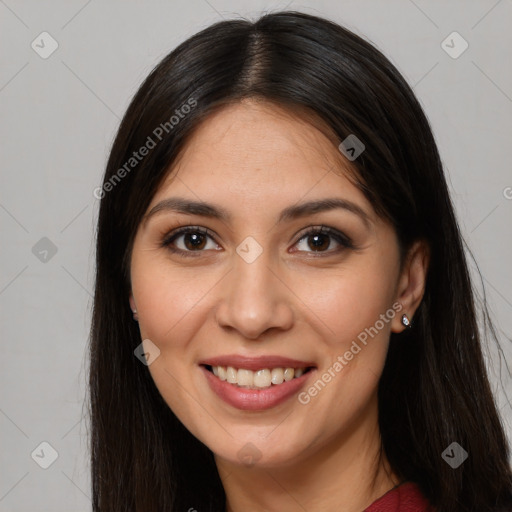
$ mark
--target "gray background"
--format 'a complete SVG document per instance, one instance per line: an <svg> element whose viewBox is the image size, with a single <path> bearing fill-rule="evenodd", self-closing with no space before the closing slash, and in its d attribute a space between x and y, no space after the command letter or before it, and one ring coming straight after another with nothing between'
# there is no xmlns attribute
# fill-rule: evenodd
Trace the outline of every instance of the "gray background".
<svg viewBox="0 0 512 512"><path fill-rule="evenodd" d="M449 1L402 0L388 1L328 1L290 2L213 0L163 1L34 1L0 0L0 118L1 162L0 217L2 237L0 268L0 314L3 355L0 382L0 511L90 511L87 425L83 415L87 361L86 354L94 270L94 233L98 203L92 192L100 184L106 158L120 119L137 87L156 63L176 45L200 29L220 19L240 16L256 17L262 10L295 9L331 18L376 44L393 62L413 86L432 124L444 163L462 231L481 269L489 304L500 331L505 358L511 361L512 311L512 242L510 226L512 217L511 129L512 125L512 67L510 62L512 9L511 0ZM499 366L494 344L487 348L485 356L495 361L491 377L508 435L512 438L512 381L503 361ZM449 57L441 43L455 30L470 44L458 58ZM34 40L44 52L51 48L45 30L58 42L58 49L45 60L30 46ZM39 444L46 440L59 455L47 470L37 464L51 461L51 450ZM447 40L452 52L461 52L462 42L452 37Z"/></svg>

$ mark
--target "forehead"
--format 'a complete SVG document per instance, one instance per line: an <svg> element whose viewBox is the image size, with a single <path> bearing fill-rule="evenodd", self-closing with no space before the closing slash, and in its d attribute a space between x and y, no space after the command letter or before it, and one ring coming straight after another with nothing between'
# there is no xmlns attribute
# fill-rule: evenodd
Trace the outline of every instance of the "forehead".
<svg viewBox="0 0 512 512"><path fill-rule="evenodd" d="M252 203L281 203L285 197L289 201L337 195L354 198L370 213L372 208L361 191L355 186L351 175L354 171L347 159L340 152L329 128L317 119L307 119L303 116L269 102L247 100L226 106L205 119L190 137L155 195L152 204L172 193L177 193L205 200L214 196L221 202L235 203L239 200Z"/></svg>

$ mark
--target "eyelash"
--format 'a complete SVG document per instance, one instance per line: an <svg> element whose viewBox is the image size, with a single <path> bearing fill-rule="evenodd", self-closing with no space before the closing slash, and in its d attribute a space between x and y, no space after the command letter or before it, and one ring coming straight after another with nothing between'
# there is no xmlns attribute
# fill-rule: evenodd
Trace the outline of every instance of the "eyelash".
<svg viewBox="0 0 512 512"><path fill-rule="evenodd" d="M344 249L355 249L351 239L337 230L323 225L322 226L314 227L301 234L295 245L307 237L317 234L328 235L341 245L341 249L325 251L297 251L300 252L312 252L316 257L320 257L324 255L330 255L339 253ZM178 249L171 245L179 236L190 233L199 234L210 237L216 244L215 237L212 232L206 228L195 226L188 226L171 232L165 236L162 242L162 246L174 253L186 257L198 257L203 250L193 251Z"/></svg>

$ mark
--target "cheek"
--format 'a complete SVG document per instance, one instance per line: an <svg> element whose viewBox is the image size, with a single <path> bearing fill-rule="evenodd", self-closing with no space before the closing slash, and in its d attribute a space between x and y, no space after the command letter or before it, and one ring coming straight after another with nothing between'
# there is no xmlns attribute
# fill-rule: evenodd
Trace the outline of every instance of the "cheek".
<svg viewBox="0 0 512 512"><path fill-rule="evenodd" d="M201 324L200 317L204 312L201 308L201 300L213 285L208 279L202 280L195 279L185 271L172 272L155 261L144 264L145 272L139 272L136 265L132 265L132 290L137 300L137 307L139 314L139 325L142 339L150 339L159 349L159 356L147 367L156 386L166 403L187 426L195 425L195 418L200 418L204 411L197 404L196 400L191 400L194 365L194 352L191 348L195 335Z"/></svg>
<svg viewBox="0 0 512 512"><path fill-rule="evenodd" d="M139 322L142 336L156 340L167 348L176 347L186 341L192 323L197 316L197 311L201 306L201 302L216 283L211 274L199 279L187 270L172 272L155 263L154 265L148 265L148 270L139 274L133 269L132 290L137 299L137 307L139 314Z"/></svg>
<svg viewBox="0 0 512 512"><path fill-rule="evenodd" d="M322 349L324 363L317 376L298 398L305 408L309 419L309 428L315 428L323 431L325 435L336 435L341 426L348 429L350 424L365 418L372 404L385 363L387 352L392 319L396 313L391 307L392 295L386 292L387 282L381 278L377 283L375 275L363 274L359 276L352 274L350 278L341 276L337 280L325 279L323 291L310 296L309 306L322 320L324 334Z"/></svg>
<svg viewBox="0 0 512 512"><path fill-rule="evenodd" d="M331 345L343 348L367 329L371 328L391 307L393 298L393 281L394 277L391 272L367 264L356 267L349 267L341 272L307 275L297 279L293 287L294 292L307 307L303 311L309 311L312 319L316 318L315 323L321 328ZM390 328L390 321L386 321L384 327L379 322L378 329L383 331L382 335L387 338Z"/></svg>
<svg viewBox="0 0 512 512"><path fill-rule="evenodd" d="M304 401L310 399L318 421L330 424L331 420L323 416L327 403L332 414L339 422L350 410L356 416L358 409L363 408L376 388L385 363L392 321L396 313L392 308L394 274L378 265L373 266L368 263L365 265L349 267L342 273L332 273L324 278L310 279L303 279L297 292L308 306L305 310L314 311L310 318L320 318L321 322L316 321L317 326L321 329L323 340L324 363L317 380L321 380L314 389L305 390L308 396L304 396Z"/></svg>

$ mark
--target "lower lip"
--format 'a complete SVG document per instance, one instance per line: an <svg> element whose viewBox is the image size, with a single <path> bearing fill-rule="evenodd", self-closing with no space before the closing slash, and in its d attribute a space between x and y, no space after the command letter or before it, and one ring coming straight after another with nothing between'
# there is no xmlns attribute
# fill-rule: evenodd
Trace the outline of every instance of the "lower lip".
<svg viewBox="0 0 512 512"><path fill-rule="evenodd" d="M203 366L200 366L210 387L219 397L232 406L238 409L256 411L269 409L282 403L297 393L315 370L311 369L306 373L301 376L277 385L271 385L270 387L259 389L250 389L237 386L221 380Z"/></svg>

